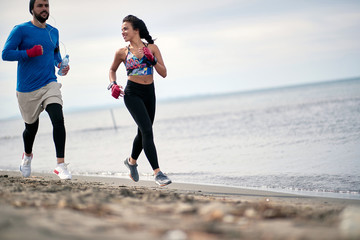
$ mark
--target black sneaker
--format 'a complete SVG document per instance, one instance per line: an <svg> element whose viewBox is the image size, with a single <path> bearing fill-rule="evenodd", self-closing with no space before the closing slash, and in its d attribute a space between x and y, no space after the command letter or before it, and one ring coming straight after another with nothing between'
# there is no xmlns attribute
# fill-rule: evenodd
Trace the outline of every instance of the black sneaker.
<svg viewBox="0 0 360 240"><path fill-rule="evenodd" d="M165 174L160 171L159 171L155 177L155 181L158 185L163 186L165 186L171 184L172 182Z"/></svg>
<svg viewBox="0 0 360 240"><path fill-rule="evenodd" d="M130 175L129 175L132 180L136 182L140 181L139 180L139 177L137 169L138 164L132 165L129 163L129 158L127 158L124 162L125 166L127 166L128 167L130 171Z"/></svg>

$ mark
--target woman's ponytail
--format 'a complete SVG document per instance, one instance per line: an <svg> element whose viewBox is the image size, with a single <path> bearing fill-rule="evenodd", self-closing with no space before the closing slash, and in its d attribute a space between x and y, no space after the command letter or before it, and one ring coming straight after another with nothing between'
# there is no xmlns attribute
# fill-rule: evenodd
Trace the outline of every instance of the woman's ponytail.
<svg viewBox="0 0 360 240"><path fill-rule="evenodd" d="M141 32L140 33L140 38L144 38L149 44L153 44L154 42L154 41L148 31L146 29L146 33L145 30L142 37Z"/></svg>

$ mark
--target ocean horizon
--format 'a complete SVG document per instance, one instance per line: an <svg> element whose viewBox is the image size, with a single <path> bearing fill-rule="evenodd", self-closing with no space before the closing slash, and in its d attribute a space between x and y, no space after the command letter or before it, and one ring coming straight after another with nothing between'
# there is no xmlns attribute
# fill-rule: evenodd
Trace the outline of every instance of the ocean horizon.
<svg viewBox="0 0 360 240"><path fill-rule="evenodd" d="M215 97L219 97L235 95L242 94L251 94L259 92L277 91L283 89L289 89L308 86L313 86L327 84L335 84L339 82L349 82L356 81L360 80L360 76L358 77L353 77L337 79L318 81L311 82L305 83L301 83L290 85L284 85L272 87L268 87L252 89L242 90L237 90L228 92L214 93L206 93L171 97L157 98L157 104L196 100L199 99L203 99ZM105 109L111 109L125 107L125 106L116 102L112 104L103 104L91 106L81 107L70 107L64 106L64 114L70 114L82 112L86 112ZM20 111L16 114L0 118L0 122L3 121L21 119Z"/></svg>

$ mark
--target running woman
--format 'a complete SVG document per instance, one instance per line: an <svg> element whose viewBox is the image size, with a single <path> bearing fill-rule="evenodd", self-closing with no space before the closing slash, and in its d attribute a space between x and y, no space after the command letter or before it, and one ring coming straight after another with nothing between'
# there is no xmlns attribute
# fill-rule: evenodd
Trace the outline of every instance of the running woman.
<svg viewBox="0 0 360 240"><path fill-rule="evenodd" d="M25 129L23 133L24 151L21 162L20 169L23 177L29 177L31 174L31 163L33 158L33 154L32 150L39 123L39 115L45 109L49 115L53 126L53 139L55 144L57 163L54 172L62 179L71 179L71 174L67 171L67 166L64 162L65 140L66 136L62 106L61 84L57 82L57 78L55 74L55 66L60 67L62 62L59 47L59 34L57 29L46 23L49 16L49 4L48 0L30 0L29 5L29 10L33 17L31 21L23 23L14 27L9 36L2 52L2 59L6 61L18 61L17 80L17 96L19 108L25 124ZM69 70L69 65L62 70L63 75L67 74Z"/></svg>
<svg viewBox="0 0 360 240"><path fill-rule="evenodd" d="M125 105L132 116L138 127L138 131L133 143L132 151L130 157L124 161L125 166L130 169L130 177L135 182L139 181L139 177L137 169L137 160L143 149L153 170L155 177L155 181L158 185L163 186L170 184L171 180L160 170L158 160L156 149L153 138L153 124L155 115L156 101L153 74L155 69L159 75L164 78L168 75L159 49L150 35L144 22L140 19L132 15L128 15L123 19L122 30L122 34L125 41L131 43L127 46L116 51L114 60L111 66L109 74L110 84L108 89L110 89L114 98L124 97ZM128 79L124 92L122 86L117 84L116 79L116 71L121 63L125 63ZM146 39L147 43L143 42L142 39Z"/></svg>

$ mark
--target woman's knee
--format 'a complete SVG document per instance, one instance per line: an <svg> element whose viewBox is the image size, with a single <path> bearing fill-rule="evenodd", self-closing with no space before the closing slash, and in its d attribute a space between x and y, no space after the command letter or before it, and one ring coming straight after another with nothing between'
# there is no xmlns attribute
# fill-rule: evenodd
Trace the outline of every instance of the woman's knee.
<svg viewBox="0 0 360 240"><path fill-rule="evenodd" d="M152 128L143 128L141 134L142 132L142 136L144 140L153 139L153 132Z"/></svg>

